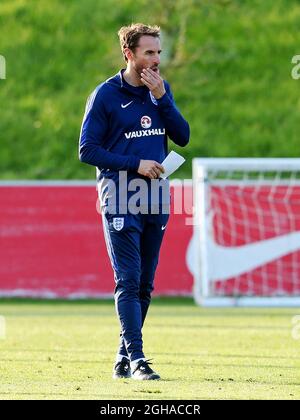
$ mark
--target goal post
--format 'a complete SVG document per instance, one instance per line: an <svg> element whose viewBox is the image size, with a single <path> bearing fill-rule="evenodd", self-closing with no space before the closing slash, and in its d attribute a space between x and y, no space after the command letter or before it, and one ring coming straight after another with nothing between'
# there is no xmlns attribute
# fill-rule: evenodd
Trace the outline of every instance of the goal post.
<svg viewBox="0 0 300 420"><path fill-rule="evenodd" d="M204 306L300 306L300 159L296 158L193 158L193 254L194 296L197 303Z"/></svg>

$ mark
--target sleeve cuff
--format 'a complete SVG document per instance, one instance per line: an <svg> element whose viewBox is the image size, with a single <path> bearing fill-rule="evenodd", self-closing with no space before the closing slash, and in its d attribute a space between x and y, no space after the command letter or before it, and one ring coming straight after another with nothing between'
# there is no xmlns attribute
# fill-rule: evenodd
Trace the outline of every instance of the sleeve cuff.
<svg viewBox="0 0 300 420"><path fill-rule="evenodd" d="M166 91L165 93L161 98L157 99L158 106L160 107L164 107L164 106L172 104L172 102L168 94L167 93Z"/></svg>
<svg viewBox="0 0 300 420"><path fill-rule="evenodd" d="M140 158L136 156L133 155L131 158L130 163L130 169L134 171L137 171L139 167L140 162Z"/></svg>

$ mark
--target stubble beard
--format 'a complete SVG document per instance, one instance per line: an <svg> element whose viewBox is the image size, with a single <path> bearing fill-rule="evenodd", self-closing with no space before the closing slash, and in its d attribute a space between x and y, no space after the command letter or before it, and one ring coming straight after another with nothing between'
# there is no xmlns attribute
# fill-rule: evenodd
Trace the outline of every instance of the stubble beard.
<svg viewBox="0 0 300 420"><path fill-rule="evenodd" d="M134 65L134 70L139 79L141 78L141 74L143 70L144 67L140 65Z"/></svg>

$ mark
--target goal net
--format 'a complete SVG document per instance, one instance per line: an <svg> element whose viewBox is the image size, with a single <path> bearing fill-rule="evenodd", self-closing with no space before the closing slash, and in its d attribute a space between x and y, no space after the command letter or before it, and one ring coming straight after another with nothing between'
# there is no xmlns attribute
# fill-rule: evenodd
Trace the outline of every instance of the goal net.
<svg viewBox="0 0 300 420"><path fill-rule="evenodd" d="M194 285L194 293L196 302L205 306L300 306L300 159L258 159L254 158L204 159L193 159L194 241L195 250Z"/></svg>

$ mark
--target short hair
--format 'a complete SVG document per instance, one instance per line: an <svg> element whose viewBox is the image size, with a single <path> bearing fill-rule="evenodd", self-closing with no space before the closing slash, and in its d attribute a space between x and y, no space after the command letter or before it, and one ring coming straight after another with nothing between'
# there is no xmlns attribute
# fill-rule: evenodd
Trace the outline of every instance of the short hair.
<svg viewBox="0 0 300 420"><path fill-rule="evenodd" d="M125 60L127 63L127 59L123 49L128 48L134 51L138 44L141 37L145 35L160 38L160 27L155 25L154 26L146 25L139 23L133 23L129 26L125 26L121 27L118 33L122 53Z"/></svg>

